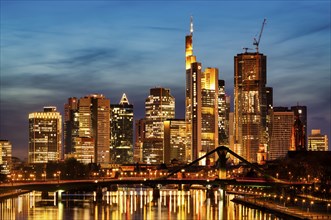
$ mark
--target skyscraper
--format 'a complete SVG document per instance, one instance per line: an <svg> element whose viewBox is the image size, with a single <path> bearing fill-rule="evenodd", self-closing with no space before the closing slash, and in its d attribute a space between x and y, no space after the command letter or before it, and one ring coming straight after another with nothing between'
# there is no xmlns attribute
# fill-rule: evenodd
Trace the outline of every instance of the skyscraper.
<svg viewBox="0 0 331 220"><path fill-rule="evenodd" d="M133 161L133 105L129 103L129 102L125 94L123 94L119 104L111 104L110 125L110 131L111 129L110 135L111 163L119 163L117 164L132 163Z"/></svg>
<svg viewBox="0 0 331 220"><path fill-rule="evenodd" d="M164 161L163 141L164 135L164 126L163 124L166 119L173 119L175 116L175 98L170 94L170 89L162 88L150 88L150 94L147 98L145 102L145 130L143 146L143 161L149 163L163 163Z"/></svg>
<svg viewBox="0 0 331 220"><path fill-rule="evenodd" d="M261 145L267 145L267 128L266 118L267 114L266 75L266 56L258 52L254 53L245 52L234 57L234 110L235 125L234 143L236 152L251 162L257 162L257 153Z"/></svg>
<svg viewBox="0 0 331 220"><path fill-rule="evenodd" d="M218 80L219 93L218 96L218 133L219 145L225 146L229 146L229 123L230 103L230 97L226 95L225 88L225 81L223 80Z"/></svg>
<svg viewBox="0 0 331 220"><path fill-rule="evenodd" d="M135 137L134 154L134 162L139 162L143 160L143 145L145 137L145 118L134 121L136 122L135 123Z"/></svg>
<svg viewBox="0 0 331 220"><path fill-rule="evenodd" d="M94 155L91 155L91 161L95 163L101 164L106 164L110 163L110 153L109 155L110 147L110 100L101 94L92 94L79 99L78 106L78 122L79 120L78 137L81 138L93 138L94 148ZM88 143L92 143L89 140ZM81 147L80 145L76 147Z"/></svg>
<svg viewBox="0 0 331 220"><path fill-rule="evenodd" d="M57 161L62 159L61 154L62 156L62 117L60 113L56 111L56 107L50 106L52 107L44 107L44 112L34 112L29 114L29 140L28 161L30 164L37 163L46 163L50 161Z"/></svg>
<svg viewBox="0 0 331 220"><path fill-rule="evenodd" d="M270 133L271 135L270 139L269 156L269 160L274 160L280 158L284 158L287 154L287 153L292 147L291 137L292 133L292 128L294 119L294 115L293 111L292 111L286 107L274 107L271 113L271 129Z"/></svg>
<svg viewBox="0 0 331 220"><path fill-rule="evenodd" d="M293 149L290 150L307 150L307 108L306 106L302 106L296 105L298 106L292 106L291 109L294 113L295 117L295 119L293 127L293 141L294 141L293 145Z"/></svg>
<svg viewBox="0 0 331 220"><path fill-rule="evenodd" d="M190 34L186 36L185 52L186 60L186 96L185 100L186 106L185 118L187 125L187 134L188 138L187 145L187 151L186 156L188 161L194 160L214 149L218 144L218 69L214 68L207 68L203 73L201 63L196 62L196 58L193 54L193 22L191 17Z"/></svg>
<svg viewBox="0 0 331 220"><path fill-rule="evenodd" d="M77 116L78 116L78 99L75 97L70 97L72 98L68 98L68 102L64 106L64 154L70 154L74 152L74 145L75 147L74 138L78 136L78 130L79 124Z"/></svg>

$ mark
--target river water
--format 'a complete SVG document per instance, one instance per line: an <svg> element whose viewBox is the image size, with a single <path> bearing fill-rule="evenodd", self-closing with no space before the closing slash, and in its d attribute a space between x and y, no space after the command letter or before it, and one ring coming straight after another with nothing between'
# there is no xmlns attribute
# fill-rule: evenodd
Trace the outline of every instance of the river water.
<svg viewBox="0 0 331 220"><path fill-rule="evenodd" d="M79 220L92 219L108 220L112 219L119 220L123 219L127 220L158 219L173 220L177 219L182 220L211 220L216 219L223 220L252 219L260 220L279 219L272 214L266 213L259 210L249 208L232 202L233 195L226 195L221 191L215 191L213 198L207 198L205 189L192 189L188 191L161 189L159 198L153 200L153 190L144 188L120 188L116 191L104 191L102 201L97 201L97 197L95 192L80 194L70 194L59 192L56 194L52 192L47 199L42 199L41 192L35 191L18 196L14 198L4 200L0 202L0 219L5 220L20 219L24 220L28 219L35 220L50 220L75 219Z"/></svg>

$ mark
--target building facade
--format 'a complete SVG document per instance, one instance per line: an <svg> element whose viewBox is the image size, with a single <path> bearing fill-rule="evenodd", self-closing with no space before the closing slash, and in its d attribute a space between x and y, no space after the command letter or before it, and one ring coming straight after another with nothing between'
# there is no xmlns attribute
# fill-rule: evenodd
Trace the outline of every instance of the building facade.
<svg viewBox="0 0 331 220"><path fill-rule="evenodd" d="M257 162L257 153L263 144L266 148L267 142L267 124L266 119L267 115L266 74L266 56L260 53L255 53L245 52L234 57L234 112L235 124L234 122L235 130L234 142L236 152L251 162Z"/></svg>
<svg viewBox="0 0 331 220"><path fill-rule="evenodd" d="M294 118L294 112L289 109L286 107L274 107L271 114L271 134L269 152L269 160L273 160L281 158L284 158L287 154L287 153L292 147L292 143L291 139L292 135L292 129Z"/></svg>
<svg viewBox="0 0 331 220"><path fill-rule="evenodd" d="M218 80L218 86L219 90L218 99L218 135L219 145L225 146L229 146L229 123L230 103L230 97L226 95L225 88L225 81L223 80Z"/></svg>
<svg viewBox="0 0 331 220"><path fill-rule="evenodd" d="M186 123L184 119L170 119L165 121L164 122L164 162L168 164L172 162L171 161L175 159L179 162L184 163L186 160L186 140L187 142L186 133Z"/></svg>
<svg viewBox="0 0 331 220"><path fill-rule="evenodd" d="M39 163L46 163L50 161L57 161L62 159L62 117L60 113L56 111L56 107L50 106L52 107L44 107L44 112L34 112L29 114L29 138L28 161L30 164Z"/></svg>
<svg viewBox="0 0 331 220"><path fill-rule="evenodd" d="M202 156L215 148L218 144L218 68L208 68L204 71L202 71L202 63L196 62L196 58L193 54L193 22L191 18L190 30L190 34L186 36L185 40L186 80L186 84L185 103L186 107L185 112L185 118L187 125L187 142L186 161L192 161ZM208 159L213 160L213 157Z"/></svg>
<svg viewBox="0 0 331 220"><path fill-rule="evenodd" d="M150 94L147 98L145 102L145 130L143 144L143 161L147 163L156 164L164 162L164 152L163 148L164 128L164 120L171 119L175 118L175 98L170 94L170 89L162 88L150 88Z"/></svg>
<svg viewBox="0 0 331 220"><path fill-rule="evenodd" d="M78 104L78 110L77 119L79 123L78 130L78 138L92 138L94 145L94 150L93 155L90 155L92 163L105 164L110 163L110 100L101 94L92 94L79 99ZM78 150L81 146L75 146L75 155Z"/></svg>
<svg viewBox="0 0 331 220"><path fill-rule="evenodd" d="M110 114L110 147L111 163L123 164L128 163L133 163L133 105L129 103L129 102L125 94L123 94L119 104L112 104Z"/></svg>
<svg viewBox="0 0 331 220"><path fill-rule="evenodd" d="M75 145L74 139L79 136L78 135L79 122L78 119L78 99L75 97L70 97L72 98L68 98L68 104L67 102L64 106L64 153L65 155L74 153L74 149Z"/></svg>
<svg viewBox="0 0 331 220"><path fill-rule="evenodd" d="M6 140L0 140L0 173L3 174L9 174L11 170L12 166L12 145L10 141Z"/></svg>
<svg viewBox="0 0 331 220"><path fill-rule="evenodd" d="M299 151L303 151L307 150L307 108L306 106L302 106L296 105L298 106L292 106L291 109L294 112L295 118L293 126L293 130L292 139L293 141L292 146L293 146L291 150Z"/></svg>
<svg viewBox="0 0 331 220"><path fill-rule="evenodd" d="M312 128L311 133L308 137L308 151L328 151L328 139L327 135L322 135L320 129L313 129Z"/></svg>

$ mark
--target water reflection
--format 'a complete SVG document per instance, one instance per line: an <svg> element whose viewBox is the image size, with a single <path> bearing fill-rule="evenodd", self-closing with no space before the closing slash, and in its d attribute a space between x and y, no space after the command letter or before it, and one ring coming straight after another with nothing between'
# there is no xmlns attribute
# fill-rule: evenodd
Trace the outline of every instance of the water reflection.
<svg viewBox="0 0 331 220"><path fill-rule="evenodd" d="M111 219L124 219L128 220L141 219L165 219L169 220L174 219L188 220L213 219L227 220L238 219L278 219L274 215L250 208L231 202L233 195L226 195L221 191L214 191L213 195L207 197L206 190L198 189L188 191L184 191L165 189L159 190L159 198L153 198L153 190L144 188L124 188L117 191L104 191L102 195L102 200L98 201L98 197L97 192L78 194L71 194L60 192L48 193L48 196L42 196L42 192L32 192L10 199L0 202L0 208L1 212L0 219L45 219L49 220L56 219L102 219L106 220Z"/></svg>

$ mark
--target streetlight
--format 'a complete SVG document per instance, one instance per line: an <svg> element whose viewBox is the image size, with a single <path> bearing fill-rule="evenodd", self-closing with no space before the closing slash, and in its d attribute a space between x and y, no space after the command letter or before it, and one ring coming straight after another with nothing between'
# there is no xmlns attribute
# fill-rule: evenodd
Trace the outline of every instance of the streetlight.
<svg viewBox="0 0 331 220"><path fill-rule="evenodd" d="M303 199L302 202L302 209L303 211L303 206L305 202L305 199Z"/></svg>
<svg viewBox="0 0 331 220"><path fill-rule="evenodd" d="M310 203L311 207L311 211L310 209L311 212L313 207L314 202L315 201L311 201Z"/></svg>

